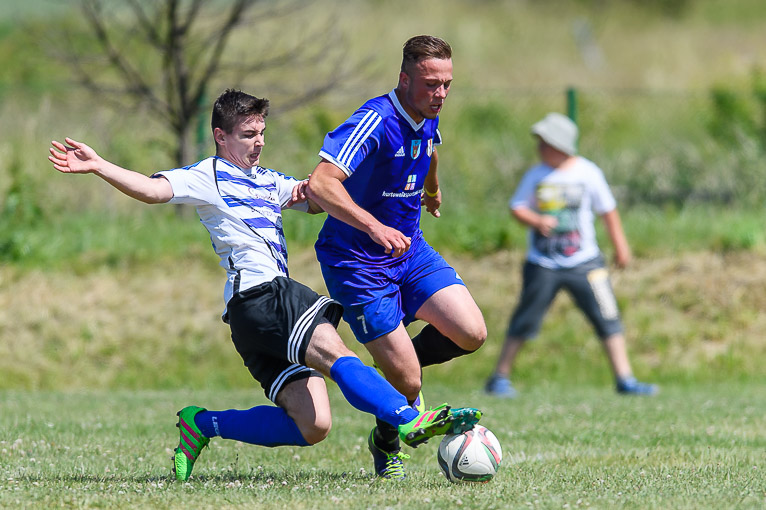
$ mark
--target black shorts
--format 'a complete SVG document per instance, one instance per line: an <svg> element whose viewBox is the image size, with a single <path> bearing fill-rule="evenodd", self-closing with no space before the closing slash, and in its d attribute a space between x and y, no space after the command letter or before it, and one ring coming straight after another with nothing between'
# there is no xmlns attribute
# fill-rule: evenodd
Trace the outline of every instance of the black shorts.
<svg viewBox="0 0 766 510"><path fill-rule="evenodd" d="M312 376L321 376L317 372L305 366L305 352L314 330L321 321L327 320L337 327L342 315L342 307L338 302L317 293L300 283L285 277L277 277L272 280L235 294L227 304L227 317L231 330L233 343L254 378L260 382L267 397L274 402L278 393L286 383Z"/></svg>
<svg viewBox="0 0 766 510"><path fill-rule="evenodd" d="M559 290L563 288L569 292L576 304L585 314L602 340L614 334L621 333L623 328L617 304L614 296L607 269L602 258L598 257L573 268L561 269L549 269L529 262L525 263L523 270L523 286L519 302L510 320L508 335L515 338L528 339L535 337L539 331L543 317Z"/></svg>

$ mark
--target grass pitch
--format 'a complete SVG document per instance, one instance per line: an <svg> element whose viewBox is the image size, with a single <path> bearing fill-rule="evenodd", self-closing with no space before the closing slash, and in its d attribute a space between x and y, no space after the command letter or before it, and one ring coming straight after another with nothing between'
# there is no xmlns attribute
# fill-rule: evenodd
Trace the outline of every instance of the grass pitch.
<svg viewBox="0 0 766 510"><path fill-rule="evenodd" d="M620 397L609 386L544 384L526 389L516 401L497 400L479 393L428 384L426 373L426 397L434 404L445 400L456 405L474 405L486 411L482 423L496 433L503 447L504 459L497 477L487 484L451 484L440 474L436 459L436 440L409 452L408 480L398 484L373 478L365 440L373 419L348 406L333 385L334 427L329 439L311 448L264 448L216 438L202 455L189 482L174 482L170 470L170 454L177 441L175 411L191 402L214 409L243 408L267 403L258 391L156 391L71 393L11 391L0 393L0 508L295 508L663 508L763 508L766 503L765 467L766 463L766 396L759 385L741 381L715 385L663 386L661 394L653 398Z"/></svg>

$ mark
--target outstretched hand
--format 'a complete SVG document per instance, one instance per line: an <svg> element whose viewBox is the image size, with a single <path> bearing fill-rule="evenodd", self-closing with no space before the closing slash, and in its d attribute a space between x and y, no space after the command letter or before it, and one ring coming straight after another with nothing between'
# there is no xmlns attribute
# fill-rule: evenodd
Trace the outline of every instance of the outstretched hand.
<svg viewBox="0 0 766 510"><path fill-rule="evenodd" d="M87 145L69 138L65 138L67 145L57 141L51 141L53 147L49 148L50 156L47 158L52 162L55 169L64 173L91 173L98 170L101 164L101 159L95 151Z"/></svg>

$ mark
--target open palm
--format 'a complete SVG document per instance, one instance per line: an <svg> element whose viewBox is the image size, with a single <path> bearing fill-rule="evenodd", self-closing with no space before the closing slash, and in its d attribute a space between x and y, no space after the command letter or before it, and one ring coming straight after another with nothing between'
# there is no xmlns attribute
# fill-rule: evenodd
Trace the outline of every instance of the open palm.
<svg viewBox="0 0 766 510"><path fill-rule="evenodd" d="M66 173L89 173L99 169L99 157L95 151L87 145L69 138L65 138L67 145L57 141L51 141L53 147L49 149L50 153L49 159L58 171Z"/></svg>

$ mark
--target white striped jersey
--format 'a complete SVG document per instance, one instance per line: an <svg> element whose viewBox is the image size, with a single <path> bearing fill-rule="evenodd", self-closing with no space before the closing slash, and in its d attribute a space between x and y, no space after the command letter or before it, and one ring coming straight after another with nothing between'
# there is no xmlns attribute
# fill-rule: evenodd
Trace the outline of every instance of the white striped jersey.
<svg viewBox="0 0 766 510"><path fill-rule="evenodd" d="M227 272L227 280L224 291L224 301L228 302L233 294L270 280L277 276L288 276L287 262L288 258L282 223L282 210L291 197L292 191L298 180L275 171L257 166L244 170L220 157L210 157L195 164L182 168L158 172L170 182L174 195L170 203L194 205L202 223L209 232L214 250L221 260L220 264ZM307 212L308 204L304 202L290 208Z"/></svg>

